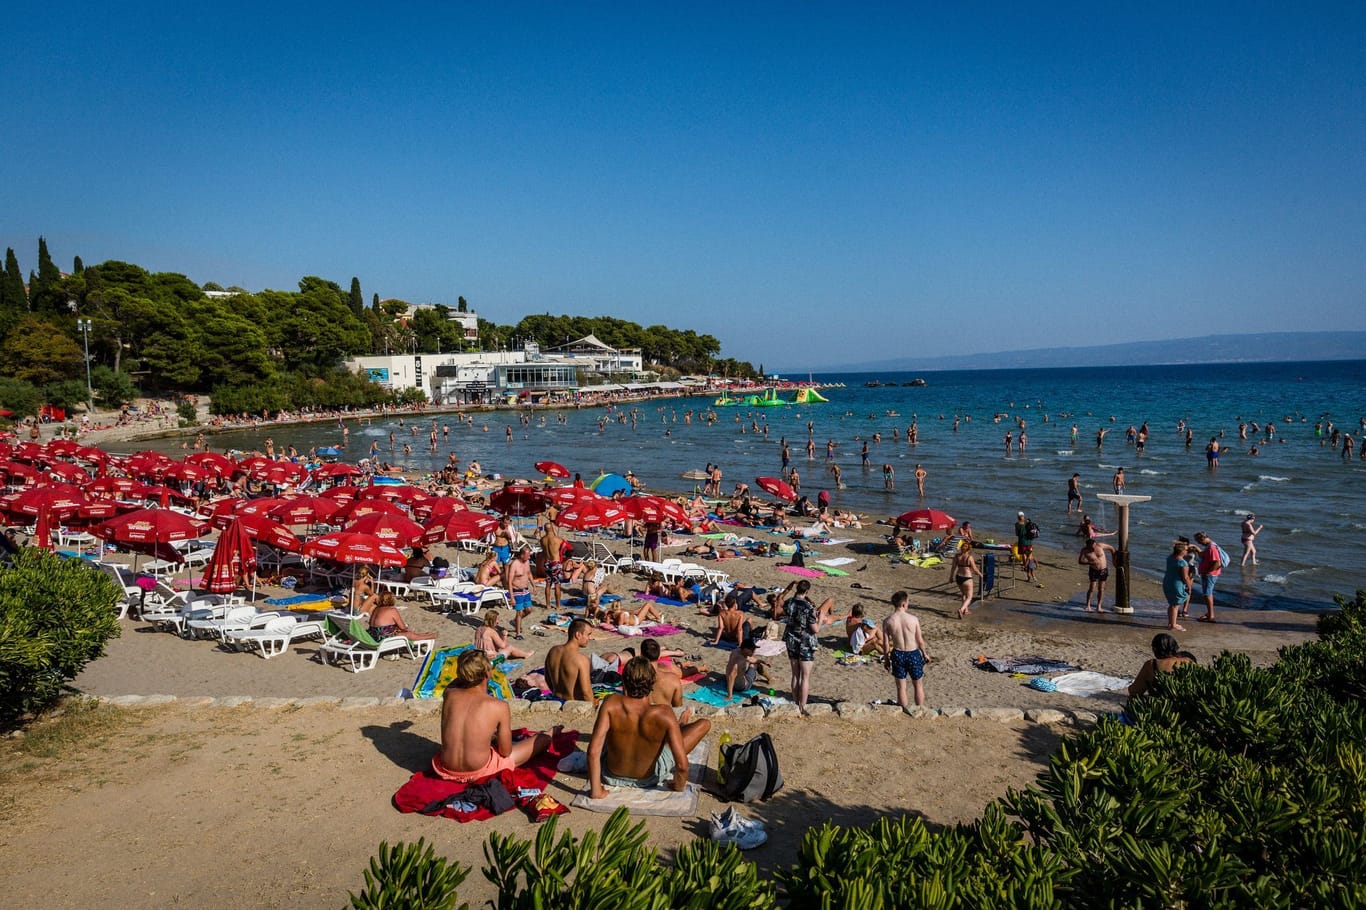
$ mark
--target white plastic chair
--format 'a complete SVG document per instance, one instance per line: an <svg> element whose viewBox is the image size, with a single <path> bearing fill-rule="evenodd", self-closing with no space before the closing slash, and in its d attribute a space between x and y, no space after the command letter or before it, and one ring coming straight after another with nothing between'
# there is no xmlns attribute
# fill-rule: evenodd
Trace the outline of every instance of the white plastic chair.
<svg viewBox="0 0 1366 910"><path fill-rule="evenodd" d="M303 620L291 615L280 615L270 620L264 628L224 632L224 642L233 647L256 651L266 660L286 652L293 642L325 635L325 625L323 621Z"/></svg>

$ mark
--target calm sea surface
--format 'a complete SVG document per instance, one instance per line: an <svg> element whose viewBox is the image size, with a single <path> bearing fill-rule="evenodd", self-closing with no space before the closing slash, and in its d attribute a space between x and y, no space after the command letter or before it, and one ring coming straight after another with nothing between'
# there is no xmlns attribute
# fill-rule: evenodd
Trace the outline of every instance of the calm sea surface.
<svg viewBox="0 0 1366 910"><path fill-rule="evenodd" d="M1045 545L1074 551L1076 520L1066 515L1066 483L1078 471L1088 512L1101 528L1114 529L1114 511L1093 496L1111 490L1111 476L1122 465L1130 492L1154 497L1132 510L1131 549L1134 568L1159 574L1173 537L1205 530L1239 561L1239 521L1251 511L1266 528L1258 539L1260 566L1225 571L1220 594L1253 608L1318 609L1331 605L1331 598L1366 586L1366 561L1360 548L1366 524L1366 462L1347 463L1314 436L1315 421L1332 420L1359 440L1358 422L1366 412L1366 361L1335 362L983 371L925 372L925 387L904 387L914 374L814 374L816 382L846 384L826 391L827 404L769 408L717 408L713 425L699 419L711 399L682 399L634 405L635 421L600 423L604 408L536 413L527 427L511 412L476 413L472 428L445 414L435 418L450 427L450 438L429 449L430 418L411 436L412 419L351 426L347 460L359 460L378 439L382 458L419 470L439 468L453 450L463 464L477 458L485 471L530 478L535 460L555 459L590 480L601 470L634 473L652 489L691 490L682 473L717 461L725 472L724 488L780 472L780 439L786 437L805 494L832 487L824 456L827 440L834 440L845 488L831 491L833 504L877 518L925 505L971 520L979 535L1007 539L1019 508L1041 524ZM256 449L269 434L279 446L340 445L342 433L335 423L232 432L211 438L215 449ZM1275 423L1276 436L1252 456L1238 437L1239 422ZM1004 455L1004 434L1026 420L1028 452ZM1215 471L1207 468L1202 449L1214 435L1230 448ZM1148 422L1151 434L1143 455L1125 440L1125 430ZM913 473L918 462L929 472L923 504L915 492ZM882 464L894 465L896 492L883 490ZM877 432L883 440L870 443L870 469L861 467L860 448ZM1195 438L1189 450L1176 426L1185 419ZM908 446L905 433L913 420L918 424L918 444ZM808 422L816 445L814 459L807 459ZM1110 429L1100 451L1094 440L1100 428ZM890 385L865 387L873 379Z"/></svg>

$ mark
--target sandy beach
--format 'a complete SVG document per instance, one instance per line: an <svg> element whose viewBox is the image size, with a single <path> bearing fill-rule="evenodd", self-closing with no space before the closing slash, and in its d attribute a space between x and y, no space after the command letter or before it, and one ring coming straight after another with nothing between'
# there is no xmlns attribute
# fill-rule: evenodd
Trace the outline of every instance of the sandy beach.
<svg viewBox="0 0 1366 910"><path fill-rule="evenodd" d="M477 870L489 832L535 833L520 812L469 825L396 813L388 798L438 746L437 702L395 700L413 681L419 666L411 660L380 661L374 670L355 675L320 663L317 642L304 642L271 661L170 635L128 618L104 658L88 666L74 684L90 697L175 696L163 707L99 708L104 724L58 756L35 754L17 737L0 742L0 784L1 842L15 858L0 874L0 886L20 905L84 906L97 899L128 907L217 906L235 903L279 907L333 906L362 884L360 872L380 840L427 838L446 854L477 866L461 895L476 905L493 894ZM770 802L750 808L772 828L770 843L749 855L766 870L790 864L812 818L864 824L887 812L919 812L935 826L976 818L986 802L1035 778L1066 731L1122 706L1122 692L1084 698L1030 688L1028 677L979 670L976 658L1039 656L1112 676L1131 677L1148 655L1151 637L1165 625L1165 609L1156 583L1136 577L1133 615L1084 613L1085 572L1072 552L1038 548L1038 585L1003 571L1002 588L960 621L947 567L917 568L885 557L885 526L835 531L848 542L814 545L806 561L847 558L846 576L813 579L812 600L834 597L837 617L859 602L874 621L888 614L891 593L907 589L933 659L926 669L927 711L908 714L887 705L855 717L849 707L894 697L893 679L879 664L839 666L844 623L824 628L811 690L815 717L753 716L757 709L714 716L713 741L723 731L740 740L766 729L775 736L788 787ZM1196 624L1178 639L1203 662L1226 650L1247 653L1257 665L1273 662L1279 647L1314 637L1314 614L1223 609L1217 625ZM720 670L727 652L709 646L715 621L690 606L664 608L665 620L685 630L660 640ZM406 623L446 646L471 642L477 619L436 612L419 600L401 601ZM646 819L653 843L664 854L706 832L706 815L722 805L704 794L697 819ZM747 558L705 563L738 581L774 590L797 577L777 569L787 559ZM573 704L559 715L518 701L513 722L540 729L562 722L587 736L593 716ZM529 631L521 645L536 651L513 675L535 668L564 630ZM590 649L600 653L639 642L599 629ZM645 585L639 577L613 575L608 589L628 599ZM564 821L575 832L601 825L605 817L575 809ZM780 698L788 694L787 661L774 658L771 686ZM584 781L562 773L551 791L567 803ZM627 541L569 532L572 543L603 540L616 552L627 553ZM1009 537L1006 528L979 527L978 536ZM192 856L234 857L233 862L186 862ZM676 555L688 539L680 536L662 555ZM530 620L543 624L547 612L538 605ZM286 591L265 587L257 601ZM50 883L65 873L59 894Z"/></svg>

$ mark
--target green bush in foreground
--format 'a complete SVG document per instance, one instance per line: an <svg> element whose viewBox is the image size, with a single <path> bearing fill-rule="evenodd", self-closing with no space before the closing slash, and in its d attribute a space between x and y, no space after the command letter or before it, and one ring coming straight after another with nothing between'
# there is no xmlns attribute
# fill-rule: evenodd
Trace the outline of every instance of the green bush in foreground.
<svg viewBox="0 0 1366 910"><path fill-rule="evenodd" d="M66 691L67 685L87 663L101 656L108 640L119 635L116 604L121 594L110 579L82 562L28 547L15 556L13 568L0 569L0 728L11 726L21 718L50 706Z"/></svg>
<svg viewBox="0 0 1366 910"><path fill-rule="evenodd" d="M774 876L787 905L796 908L1074 908L1113 907L1247 908L1366 906L1366 590L1353 599L1335 598L1340 610L1320 620L1320 641L1284 648L1275 667L1254 669L1246 656L1224 653L1209 667L1192 666L1159 678L1155 693L1135 703L1129 725L1112 718L1063 742L1038 784L989 804L979 822L933 833L917 818L890 815L862 829L827 823L805 834L796 864ZM632 828L621 811L598 833L556 839L553 821L539 832L534 845L518 838L490 836L484 873L499 888L498 908L605 907L626 908L775 906L776 892L736 850L700 841L681 850L670 867L662 867L644 842L643 824Z"/></svg>

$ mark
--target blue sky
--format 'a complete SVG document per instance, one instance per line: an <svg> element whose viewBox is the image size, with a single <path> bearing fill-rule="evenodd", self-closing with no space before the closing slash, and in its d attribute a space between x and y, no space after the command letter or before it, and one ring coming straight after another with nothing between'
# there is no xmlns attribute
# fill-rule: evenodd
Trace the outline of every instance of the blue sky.
<svg viewBox="0 0 1366 910"><path fill-rule="evenodd" d="M7 12L0 81L7 126L0 135L0 245L15 247L25 272L36 267L36 236L44 234L60 267L114 258L247 289L291 288L307 273L415 302L468 300L482 316L504 324L534 312L605 315L715 334L727 355L785 369L816 369L880 359L1242 332L1366 328L1366 8L1359 4L1113 5L716 3L712 4L338 4L307 7L277 4L23 4Z"/></svg>

